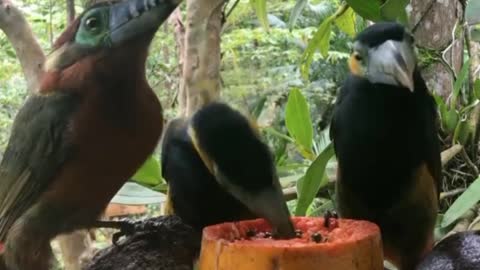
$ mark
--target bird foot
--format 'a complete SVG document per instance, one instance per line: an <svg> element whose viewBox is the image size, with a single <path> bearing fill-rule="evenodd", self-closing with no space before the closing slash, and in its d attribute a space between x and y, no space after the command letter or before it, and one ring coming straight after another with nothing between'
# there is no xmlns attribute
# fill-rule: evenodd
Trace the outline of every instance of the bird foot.
<svg viewBox="0 0 480 270"><path fill-rule="evenodd" d="M117 245L119 239L123 236L127 236L131 235L136 231L139 226L139 223L142 223L142 221L135 221L128 219L122 219L124 220L114 221L96 221L94 227L99 228L105 228L118 229L119 231L113 234L112 237L112 244Z"/></svg>

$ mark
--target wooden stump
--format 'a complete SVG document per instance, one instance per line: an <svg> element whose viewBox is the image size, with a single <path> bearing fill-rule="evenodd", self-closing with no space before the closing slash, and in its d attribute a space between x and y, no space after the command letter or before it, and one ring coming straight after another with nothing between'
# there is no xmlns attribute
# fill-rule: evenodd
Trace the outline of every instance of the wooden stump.
<svg viewBox="0 0 480 270"><path fill-rule="evenodd" d="M195 231L193 228L185 224L176 216L163 216L161 217L148 219L143 222L145 228L137 231L132 235L120 240L117 246L113 245L103 250L99 251L89 263L82 268L86 270L136 270L140 269L145 270L155 269L168 270L186 270L193 269L193 263L199 252L200 248L200 233Z"/></svg>

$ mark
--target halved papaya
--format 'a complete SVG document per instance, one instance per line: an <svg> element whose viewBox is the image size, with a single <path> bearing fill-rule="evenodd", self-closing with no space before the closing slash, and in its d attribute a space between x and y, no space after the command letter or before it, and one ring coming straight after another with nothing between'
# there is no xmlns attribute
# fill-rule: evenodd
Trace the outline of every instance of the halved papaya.
<svg viewBox="0 0 480 270"><path fill-rule="evenodd" d="M293 217L292 221L297 229L297 238L285 240L271 238L271 226L263 219L250 220L238 222L232 222L214 225L204 228L201 251L198 265L200 270L322 270L383 270L383 257L380 231L377 225L370 222L345 219L332 219L301 217Z"/></svg>

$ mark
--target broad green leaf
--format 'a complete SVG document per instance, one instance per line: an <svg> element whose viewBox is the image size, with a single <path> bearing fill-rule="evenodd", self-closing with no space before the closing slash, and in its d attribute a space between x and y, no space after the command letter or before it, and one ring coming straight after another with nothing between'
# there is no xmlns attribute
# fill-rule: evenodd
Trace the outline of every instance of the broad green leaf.
<svg viewBox="0 0 480 270"><path fill-rule="evenodd" d="M451 109L455 108L457 99L460 93L460 91L469 74L470 63L470 59L464 63L460 72L458 75L453 87L453 92L452 99L450 105Z"/></svg>
<svg viewBox="0 0 480 270"><path fill-rule="evenodd" d="M374 21L375 22L381 20L381 14L380 10L381 6L381 2L378 0L346 0L346 1L350 7L352 7L354 11L362 17L368 20Z"/></svg>
<svg viewBox="0 0 480 270"><path fill-rule="evenodd" d="M469 0L467 3L467 5L465 11L465 18L469 25L479 24L480 22L480 1L476 0Z"/></svg>
<svg viewBox="0 0 480 270"><path fill-rule="evenodd" d="M344 32L349 35L349 36L354 37L356 33L355 30L356 15L353 10L352 8L348 8L343 14L335 19L335 24Z"/></svg>
<svg viewBox="0 0 480 270"><path fill-rule="evenodd" d="M152 155L144 162L144 163L140 169L135 173L136 174L130 178L139 183L151 186L155 186L161 183L162 181L160 164L158 160Z"/></svg>
<svg viewBox="0 0 480 270"><path fill-rule="evenodd" d="M303 216L306 214L307 210L314 199L320 188L324 186L328 183L328 178L324 177L325 173L325 169L328 162L334 155L334 151L333 144L331 144L326 148L324 149L307 170L307 171L301 185L301 190L298 196L297 206L295 210L295 216Z"/></svg>
<svg viewBox="0 0 480 270"><path fill-rule="evenodd" d="M306 79L308 79L310 66L313 60L313 57L317 49L319 49L323 57L327 57L328 53L330 41L331 29L332 20L334 19L334 16L330 16L322 22L322 23L314 34L312 38L308 43L307 47L303 53L301 59L301 68L300 66L302 76Z"/></svg>
<svg viewBox="0 0 480 270"><path fill-rule="evenodd" d="M455 131L455 127L456 128L460 118L458 112L454 109L450 110L448 110L445 115L445 118L443 119L444 127L449 133L453 133Z"/></svg>
<svg viewBox="0 0 480 270"><path fill-rule="evenodd" d="M290 15L288 26L291 31L293 29L298 18L308 2L308 0L297 0L297 1Z"/></svg>
<svg viewBox="0 0 480 270"><path fill-rule="evenodd" d="M480 201L480 176L464 191L462 195L460 195L445 213L442 221L441 226L443 228L447 227L459 218L467 211L471 208L478 202Z"/></svg>
<svg viewBox="0 0 480 270"><path fill-rule="evenodd" d="M309 109L307 102L305 98L302 94L299 89L292 89L289 94L285 114L285 120L287 129L289 133L294 139L298 145L302 147L304 151L310 152L312 151L313 129Z"/></svg>
<svg viewBox="0 0 480 270"><path fill-rule="evenodd" d="M480 101L480 79L476 79L474 83L474 94L478 101L479 99Z"/></svg>
<svg viewBox="0 0 480 270"><path fill-rule="evenodd" d="M250 0L250 2L252 5L256 13L259 20L263 27L267 30L269 29L269 23L267 14L266 1L267 0Z"/></svg>
<svg viewBox="0 0 480 270"><path fill-rule="evenodd" d="M408 4L411 1L407 0L388 0L381 6L380 11L383 19L386 20L391 21L395 21L398 19L404 20L406 15L406 13L405 9ZM404 23L405 21L401 22Z"/></svg>

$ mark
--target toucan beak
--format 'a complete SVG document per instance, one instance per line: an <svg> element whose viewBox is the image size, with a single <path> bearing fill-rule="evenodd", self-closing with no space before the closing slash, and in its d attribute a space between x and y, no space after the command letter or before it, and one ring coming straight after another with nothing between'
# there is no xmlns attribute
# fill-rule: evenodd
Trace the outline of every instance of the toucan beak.
<svg viewBox="0 0 480 270"><path fill-rule="evenodd" d="M368 73L375 81L375 77L389 77L399 85L409 89L412 93L414 90L414 84L413 75L416 63L415 56L412 46L405 41L398 41L388 40L378 47L374 48L369 51L369 56Z"/></svg>
<svg viewBox="0 0 480 270"><path fill-rule="evenodd" d="M154 33L159 27L169 16L182 0L128 0L126 1L114 4L110 9L110 40L113 45L119 44L141 35L149 32Z"/></svg>

